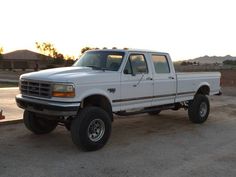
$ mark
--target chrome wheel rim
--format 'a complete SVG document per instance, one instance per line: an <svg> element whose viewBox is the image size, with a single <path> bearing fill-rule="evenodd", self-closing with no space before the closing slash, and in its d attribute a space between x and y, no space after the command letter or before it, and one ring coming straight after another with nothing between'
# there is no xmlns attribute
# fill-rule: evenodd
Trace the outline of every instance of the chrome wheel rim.
<svg viewBox="0 0 236 177"><path fill-rule="evenodd" d="M203 102L200 104L199 113L201 117L205 117L207 113L207 108L208 110L207 105L205 102Z"/></svg>
<svg viewBox="0 0 236 177"><path fill-rule="evenodd" d="M100 119L93 119L95 120L91 121L88 127L87 134L88 134L88 138L93 142L96 142L100 140L103 136L105 132L105 126L104 122Z"/></svg>

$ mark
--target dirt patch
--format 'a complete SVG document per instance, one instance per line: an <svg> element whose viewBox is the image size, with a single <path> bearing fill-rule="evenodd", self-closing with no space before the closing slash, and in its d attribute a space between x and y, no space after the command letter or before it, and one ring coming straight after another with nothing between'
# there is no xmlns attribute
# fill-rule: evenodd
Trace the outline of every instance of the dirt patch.
<svg viewBox="0 0 236 177"><path fill-rule="evenodd" d="M230 96L236 96L236 87L228 87L226 86L222 88L222 91L223 95Z"/></svg>
<svg viewBox="0 0 236 177"><path fill-rule="evenodd" d="M223 70L221 71L220 71L222 75L221 78L221 82L222 86L232 87L236 87L236 70Z"/></svg>

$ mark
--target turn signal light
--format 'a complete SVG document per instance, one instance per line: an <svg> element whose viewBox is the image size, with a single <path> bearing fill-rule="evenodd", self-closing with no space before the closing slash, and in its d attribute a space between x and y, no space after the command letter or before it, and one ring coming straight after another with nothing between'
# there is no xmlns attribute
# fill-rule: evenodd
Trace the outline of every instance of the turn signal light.
<svg viewBox="0 0 236 177"><path fill-rule="evenodd" d="M53 91L52 96L57 97L74 97L75 95L75 93L73 92L54 92Z"/></svg>

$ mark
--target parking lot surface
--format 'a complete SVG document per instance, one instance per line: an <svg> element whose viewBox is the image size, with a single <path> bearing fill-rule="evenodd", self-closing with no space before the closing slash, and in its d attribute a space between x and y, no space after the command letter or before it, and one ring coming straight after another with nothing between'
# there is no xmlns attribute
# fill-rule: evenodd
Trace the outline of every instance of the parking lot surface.
<svg viewBox="0 0 236 177"><path fill-rule="evenodd" d="M116 117L114 121L112 135L108 143L103 149L93 152L84 152L76 148L72 143L70 136L70 132L63 127L58 126L55 131L47 135L34 135L27 130L22 123L0 126L0 177L40 177L113 177L181 177L193 176L210 177L236 177L236 97L225 96L217 97L215 96L211 98L211 111L208 121L201 125L193 124L187 119L187 111L183 110L175 111L164 111L158 116L148 116L147 114L125 117Z"/></svg>

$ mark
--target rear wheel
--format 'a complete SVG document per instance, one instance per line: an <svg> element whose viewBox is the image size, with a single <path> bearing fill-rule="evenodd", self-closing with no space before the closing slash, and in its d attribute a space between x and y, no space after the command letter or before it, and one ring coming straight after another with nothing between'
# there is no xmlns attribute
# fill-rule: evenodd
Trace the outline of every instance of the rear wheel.
<svg viewBox="0 0 236 177"><path fill-rule="evenodd" d="M199 94L197 94L196 96L195 94L194 100L190 101L189 104L188 113L190 121L192 121L194 123L202 123L206 121L208 117L210 109L210 105L207 96Z"/></svg>
<svg viewBox="0 0 236 177"><path fill-rule="evenodd" d="M92 107L86 107L80 111L78 117L72 121L71 128L71 135L73 143L84 150L88 151L92 151L97 150L103 147L107 142L110 136L111 132L111 119L108 114L107 111L106 113L102 108L90 106Z"/></svg>
<svg viewBox="0 0 236 177"><path fill-rule="evenodd" d="M36 134L45 134L49 133L55 129L58 123L58 122L54 120L50 120L42 117L37 116L37 114L29 111L24 111L24 123L27 129L28 129L32 132Z"/></svg>

